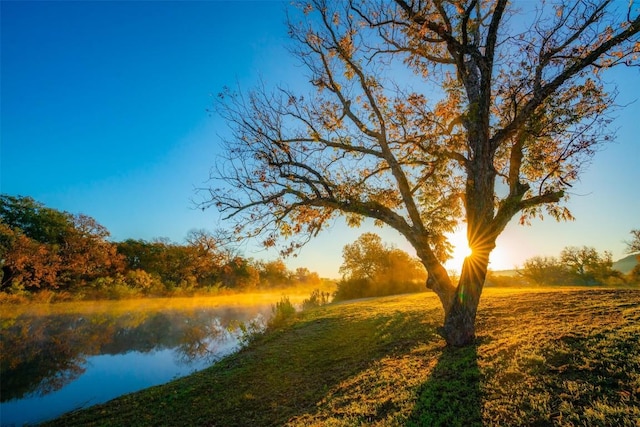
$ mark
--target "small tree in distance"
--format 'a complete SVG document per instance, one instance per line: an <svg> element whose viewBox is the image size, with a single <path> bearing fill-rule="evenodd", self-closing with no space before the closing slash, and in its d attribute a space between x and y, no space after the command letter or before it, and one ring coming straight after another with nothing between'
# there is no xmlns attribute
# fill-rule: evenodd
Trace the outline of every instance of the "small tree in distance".
<svg viewBox="0 0 640 427"><path fill-rule="evenodd" d="M623 283L622 273L613 269L612 253L606 251L601 254L595 248L585 246L581 247L565 247L561 252L559 258L553 257L542 257L538 256L527 259L519 271L520 275L532 283L543 286L554 285L598 285L614 283Z"/></svg>
<svg viewBox="0 0 640 427"><path fill-rule="evenodd" d="M569 284L570 281L568 273L561 263L559 259L555 257L539 256L535 256L524 261L522 268L518 270L518 273L528 281L538 285L562 285Z"/></svg>
<svg viewBox="0 0 640 427"><path fill-rule="evenodd" d="M622 64L638 65L640 17L629 2L573 0L538 4L518 22L508 19L518 14L517 2L473 0L425 1L389 0L367 1L361 0L339 1L311 0L290 16L289 32L296 46L293 50L309 74L311 86L309 93L295 92L283 86L272 92L263 87L249 93L223 92L216 109L230 124L234 135L226 141L226 155L212 175L222 186L210 189L203 206L212 205L236 220L235 230L248 236L263 236L265 246L274 246L280 237L291 239L282 252L291 253L318 233L339 213L356 227L366 216L395 229L409 241L429 274L427 284L438 296L445 311L443 334L450 345L463 346L474 341L476 312L487 272L489 257L501 232L515 216L523 224L545 211L559 221L573 218L564 205L570 188L601 143L611 140L606 113L614 104L615 93L607 93L601 80L602 70ZM451 249L446 237L460 222L466 223L468 243L473 252L464 262L458 282L454 284L443 265Z"/></svg>
<svg viewBox="0 0 640 427"><path fill-rule="evenodd" d="M354 243L345 245L343 249L343 263L339 269L343 279L338 282L335 300L341 300L365 297L380 296L419 291L423 289L422 284L426 278L426 272L420 262L402 250L383 244L382 239L376 233L364 233Z"/></svg>
<svg viewBox="0 0 640 427"><path fill-rule="evenodd" d="M636 229L629 232L632 234L633 238L628 244L627 250L629 253L633 253L640 252L640 229Z"/></svg>
<svg viewBox="0 0 640 427"><path fill-rule="evenodd" d="M585 246L581 248L575 247L568 247L562 250L560 257L560 261L569 272L572 277L580 284L587 285L606 283L607 279L620 275L620 273L612 269L613 261L611 252L605 251L602 255L597 252L595 248Z"/></svg>
<svg viewBox="0 0 640 427"><path fill-rule="evenodd" d="M629 278L630 278L632 282L640 284L640 229L635 229L630 232L634 238L627 244L627 251L632 254L637 253L636 258L638 262L633 269L629 274Z"/></svg>

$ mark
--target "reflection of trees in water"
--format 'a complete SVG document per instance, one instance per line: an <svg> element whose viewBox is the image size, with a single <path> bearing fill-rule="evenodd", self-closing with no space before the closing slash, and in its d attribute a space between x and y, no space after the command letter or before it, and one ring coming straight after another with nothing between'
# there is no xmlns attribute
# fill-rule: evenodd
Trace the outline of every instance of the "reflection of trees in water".
<svg viewBox="0 0 640 427"><path fill-rule="evenodd" d="M180 363L189 363L195 360L205 360L213 363L217 360L220 353L218 349L220 345L232 339L231 332L221 323L219 318L212 318L207 322L199 323L191 322L185 327L180 344L177 348Z"/></svg>
<svg viewBox="0 0 640 427"><path fill-rule="evenodd" d="M11 326L3 327L0 333L0 380L2 391L1 401L23 396L31 392L44 394L57 390L83 373L84 356L83 347L100 345L95 342L107 334L94 334L94 329L82 328L83 318L50 317L17 318Z"/></svg>
<svg viewBox="0 0 640 427"><path fill-rule="evenodd" d="M158 350L175 349L180 363L188 363L204 360L211 363L217 359L220 346L235 338L230 329L239 321L245 321L255 317L261 310L257 308L201 309L186 311L148 312L135 312L117 316L107 314L85 315L20 316L11 320L4 319L0 335L0 383L2 391L0 401L22 398L29 394L42 395L58 390L84 373L85 357L104 354L116 355L134 351L145 353Z"/></svg>

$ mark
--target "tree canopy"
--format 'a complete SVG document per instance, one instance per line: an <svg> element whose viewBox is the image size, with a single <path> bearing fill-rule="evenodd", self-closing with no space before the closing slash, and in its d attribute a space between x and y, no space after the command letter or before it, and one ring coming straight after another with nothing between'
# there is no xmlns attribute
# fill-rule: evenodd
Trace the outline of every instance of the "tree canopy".
<svg viewBox="0 0 640 427"><path fill-rule="evenodd" d="M445 310L444 334L450 344L461 345L473 341L475 316L490 254L500 233L515 216L522 224L545 212L557 219L573 218L566 206L568 191L600 145L612 139L608 113L614 105L615 90L607 91L602 78L604 70L621 64L638 65L640 18L632 3L583 0L535 4L526 14L518 9L518 2L473 0L425 1L389 0L367 1L340 1L310 0L289 14L289 32L294 44L292 51L306 69L310 84L308 93L282 86L268 90L265 84L250 92L227 90L220 94L217 110L229 123L234 134L226 142L226 154L212 174L215 181L203 206L214 205L235 222L236 230L250 236L262 235L265 246L274 246L280 237L289 239L282 252L291 253L331 223L338 213L357 226L365 216L396 229L410 242L429 273L427 285L437 293ZM467 258L458 283L453 283L443 266L450 249L446 235L464 222L473 256Z"/></svg>
<svg viewBox="0 0 640 427"><path fill-rule="evenodd" d="M374 233L364 233L354 243L345 245L343 249L343 263L340 268L343 278L338 284L335 299L340 300L355 298L378 296L420 291L424 289L422 284L426 278L426 271L419 261L400 249L384 244L379 236Z"/></svg>

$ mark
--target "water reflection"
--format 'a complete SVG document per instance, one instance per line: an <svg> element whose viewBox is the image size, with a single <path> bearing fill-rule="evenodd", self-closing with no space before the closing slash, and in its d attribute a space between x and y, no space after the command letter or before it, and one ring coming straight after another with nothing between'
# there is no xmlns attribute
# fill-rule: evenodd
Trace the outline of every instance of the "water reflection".
<svg viewBox="0 0 640 427"><path fill-rule="evenodd" d="M115 391L91 400L92 404L112 398L124 393L151 386L205 367L234 350L238 344L236 324L240 321L245 322L268 313L270 308L262 306L235 308L207 308L149 312L137 311L116 315L101 313L88 315L72 314L39 316L25 314L1 320L0 339L0 381L2 409L2 424L32 422L25 418L7 419L25 403L48 405L42 398L50 394L59 394L71 384L88 382L98 369L107 373L90 387L103 389L111 387L103 381L119 381ZM65 397L65 407L50 417L86 404L86 396ZM111 368L120 370L118 374L108 374ZM145 372L140 379L136 379L141 370ZM128 385L122 390L124 382Z"/></svg>

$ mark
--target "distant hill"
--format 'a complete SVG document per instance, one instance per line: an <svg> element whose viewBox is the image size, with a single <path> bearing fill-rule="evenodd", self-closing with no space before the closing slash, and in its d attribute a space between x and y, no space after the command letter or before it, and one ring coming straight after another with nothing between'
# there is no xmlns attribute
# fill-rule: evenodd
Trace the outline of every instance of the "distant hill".
<svg viewBox="0 0 640 427"><path fill-rule="evenodd" d="M638 259L637 258L640 254L633 254L614 262L612 267L616 270L620 271L626 274L630 272L638 263Z"/></svg>
<svg viewBox="0 0 640 427"><path fill-rule="evenodd" d="M496 276L500 276L513 277L518 276L518 274L517 270L513 269L509 270L501 270L491 271L492 274Z"/></svg>

